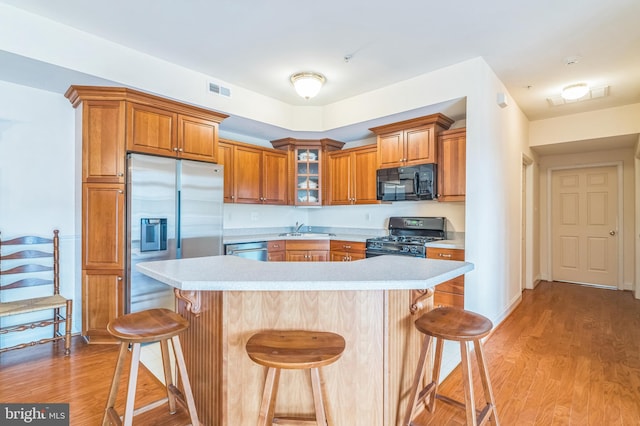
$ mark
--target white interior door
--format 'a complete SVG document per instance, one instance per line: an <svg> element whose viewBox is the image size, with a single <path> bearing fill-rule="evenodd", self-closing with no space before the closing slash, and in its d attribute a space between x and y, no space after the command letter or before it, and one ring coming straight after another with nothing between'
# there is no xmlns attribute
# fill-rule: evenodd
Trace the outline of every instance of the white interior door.
<svg viewBox="0 0 640 426"><path fill-rule="evenodd" d="M552 272L553 280L618 287L618 185L617 170L615 166L581 168L553 171L552 176L552 206L551 210L552 232Z"/></svg>

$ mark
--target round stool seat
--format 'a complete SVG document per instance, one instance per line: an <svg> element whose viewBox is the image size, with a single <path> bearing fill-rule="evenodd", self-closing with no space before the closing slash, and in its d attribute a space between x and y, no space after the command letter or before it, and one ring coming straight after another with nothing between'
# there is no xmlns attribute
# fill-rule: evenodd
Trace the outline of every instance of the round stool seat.
<svg viewBox="0 0 640 426"><path fill-rule="evenodd" d="M440 307L427 312L415 321L415 325L418 330L423 333L438 338L456 341L470 341L477 340L486 336L492 330L493 326L492 322L487 318L479 314L461 309L448 307Z"/></svg>
<svg viewBox="0 0 640 426"><path fill-rule="evenodd" d="M115 337L123 341L138 343L153 342L170 338L180 333L188 328L189 322L177 313L167 309L161 308L157 308L128 314L118 317L110 322L107 326L108 332Z"/></svg>
<svg viewBox="0 0 640 426"><path fill-rule="evenodd" d="M337 334L329 332L297 330L263 331L253 335L246 344L246 350L250 358L258 364L272 368L293 369L305 369L322 367L331 364L339 358L345 349L345 341L343 337Z"/></svg>

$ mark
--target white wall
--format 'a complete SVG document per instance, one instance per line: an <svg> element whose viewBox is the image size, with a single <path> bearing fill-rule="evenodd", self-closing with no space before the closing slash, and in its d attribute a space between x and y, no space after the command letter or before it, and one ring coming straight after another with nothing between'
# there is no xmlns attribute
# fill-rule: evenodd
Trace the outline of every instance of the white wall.
<svg viewBox="0 0 640 426"><path fill-rule="evenodd" d="M74 112L68 101L61 95L0 81L0 231L3 239L24 235L52 236L53 229L60 229L60 256L61 292L64 296L74 298L74 331L80 331L80 286L75 284L76 258L75 209L75 179ZM13 335L3 335L2 345L21 336ZM48 328L46 334L51 334Z"/></svg>
<svg viewBox="0 0 640 426"><path fill-rule="evenodd" d="M634 231L636 256L635 257L635 297L640 300L640 267L637 265L640 265L640 136L636 145L634 164L635 162L635 210L636 214L635 219L635 227Z"/></svg>
<svg viewBox="0 0 640 426"><path fill-rule="evenodd" d="M530 122L529 144L533 147L559 143L603 138L615 136L636 134L640 133L640 104L629 105L548 119Z"/></svg>
<svg viewBox="0 0 640 426"><path fill-rule="evenodd" d="M463 233L465 229L465 202L454 202L440 203L436 201L420 201L416 202L398 202L390 204L342 206L324 206L320 208L300 208L288 206L269 206L242 204L224 204L224 226L226 230L231 232L241 229L246 229L272 227L291 227L297 222L310 226L327 227L339 227L347 229L356 228L362 230L383 231L387 229L387 219L391 216L442 216L447 218L447 232Z"/></svg>

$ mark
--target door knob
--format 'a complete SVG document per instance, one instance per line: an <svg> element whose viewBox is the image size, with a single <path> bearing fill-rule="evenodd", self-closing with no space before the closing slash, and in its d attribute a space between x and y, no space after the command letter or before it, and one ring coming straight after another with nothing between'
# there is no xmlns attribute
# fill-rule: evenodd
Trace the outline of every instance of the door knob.
<svg viewBox="0 0 640 426"><path fill-rule="evenodd" d="M615 236L616 235L616 231L614 230L612 230L608 233L612 236Z"/></svg>

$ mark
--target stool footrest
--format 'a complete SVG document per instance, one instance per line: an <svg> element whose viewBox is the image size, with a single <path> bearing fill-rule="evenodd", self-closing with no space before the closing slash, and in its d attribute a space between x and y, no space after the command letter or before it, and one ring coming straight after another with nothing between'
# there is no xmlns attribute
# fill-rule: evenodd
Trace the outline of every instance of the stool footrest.
<svg viewBox="0 0 640 426"><path fill-rule="evenodd" d="M293 426L308 425L317 425L317 420L313 417L292 416L280 417L274 416L273 421L273 425Z"/></svg>
<svg viewBox="0 0 640 426"><path fill-rule="evenodd" d="M168 399L169 398L165 397L163 398L158 400L150 403L139 408L134 410L134 416L144 413L160 406L167 403Z"/></svg>
<svg viewBox="0 0 640 426"><path fill-rule="evenodd" d="M490 416L494 409L494 407L490 404L486 404L482 410L476 410L476 417L478 426L485 424L489 420ZM460 409L465 410L466 409L465 405L461 402L444 395L436 394L436 398L441 401L448 404L456 407Z"/></svg>

